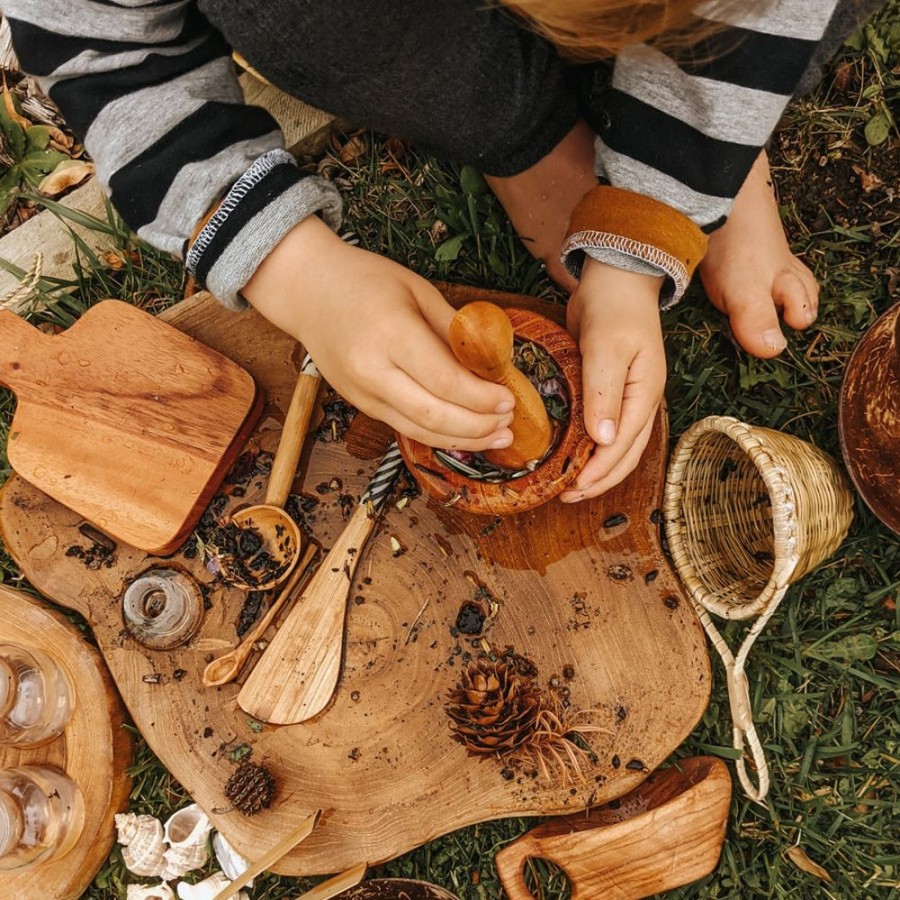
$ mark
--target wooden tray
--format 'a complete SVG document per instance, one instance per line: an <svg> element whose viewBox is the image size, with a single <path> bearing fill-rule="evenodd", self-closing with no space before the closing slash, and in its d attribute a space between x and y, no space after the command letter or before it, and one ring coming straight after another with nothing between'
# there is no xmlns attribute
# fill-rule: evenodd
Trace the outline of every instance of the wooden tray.
<svg viewBox="0 0 900 900"><path fill-rule="evenodd" d="M66 548L85 545L78 517L14 476L0 498L0 532L30 581L59 602L80 610L91 624L133 718L155 752L244 855L255 859L314 809L325 810L316 831L276 867L283 875L319 874L384 861L461 826L506 816L566 813L613 798L633 788L686 738L706 707L710 684L709 661L702 631L659 546L657 521L666 455L666 422L662 413L638 472L601 499L572 506L556 503L498 521L443 509L419 495L401 510L392 503L364 553L351 594L343 675L332 705L308 723L278 728L254 722L235 705L238 684L204 690L200 676L208 660L236 643L235 626L245 594L216 586L200 560L177 554L166 561L208 584L209 607L200 630L188 646L165 652L146 651L123 631L120 599L129 580L161 561L126 546L118 547L110 565L90 570ZM597 707L597 721L610 733L590 736L598 758L583 784L518 776L506 781L497 761L472 759L450 737L443 697L456 685L465 660L487 646L454 631L460 606L487 591L501 606L485 640L500 653L508 646L534 662L544 688L553 680L568 690L575 708ZM170 310L169 321L245 366L267 393L273 414L286 409L302 357L300 346L253 313L231 313L200 295ZM306 522L326 549L343 527L341 496L359 497L392 435L360 415L339 443L307 442L296 488L317 501ZM251 819L229 810L222 789L245 751L272 770L280 785L272 808ZM534 300L466 289L447 289L456 306L480 296L542 310L558 319L562 310ZM270 416L253 439L274 447L280 426ZM265 491L260 477L238 502L252 502ZM392 536L404 549L395 557Z"/></svg>
<svg viewBox="0 0 900 900"><path fill-rule="evenodd" d="M108 855L114 841L113 816L126 806L131 781L125 773L132 760L132 741L123 726L123 710L116 689L99 653L65 619L25 594L0 585L0 621L2 625L2 639L47 653L62 666L76 687L76 707L64 734L44 747L27 750L0 747L0 767L33 764L51 764L64 770L79 784L85 800L86 821L76 846L60 860L46 862L20 872L0 872L0 896L7 898L71 900L81 897Z"/></svg>

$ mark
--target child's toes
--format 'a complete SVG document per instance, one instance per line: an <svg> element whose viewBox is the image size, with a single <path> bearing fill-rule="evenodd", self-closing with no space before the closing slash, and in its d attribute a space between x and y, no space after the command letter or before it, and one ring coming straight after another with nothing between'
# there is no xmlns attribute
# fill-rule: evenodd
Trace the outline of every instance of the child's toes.
<svg viewBox="0 0 900 900"><path fill-rule="evenodd" d="M762 358L770 358L778 355L786 346L786 341L782 333L776 308L771 297L764 293L746 293L739 298L727 300L727 311L732 331L739 344L750 354Z"/></svg>
<svg viewBox="0 0 900 900"><path fill-rule="evenodd" d="M782 309L785 323L795 329L804 329L816 320L818 309L818 286L813 274L798 261L796 265L778 272L773 281L772 294L775 301Z"/></svg>

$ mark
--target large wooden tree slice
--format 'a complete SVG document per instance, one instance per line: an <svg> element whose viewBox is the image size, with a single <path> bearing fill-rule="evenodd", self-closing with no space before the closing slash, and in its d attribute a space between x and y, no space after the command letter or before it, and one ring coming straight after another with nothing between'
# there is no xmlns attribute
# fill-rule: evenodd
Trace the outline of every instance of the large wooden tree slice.
<svg viewBox="0 0 900 900"><path fill-rule="evenodd" d="M709 661L702 631L662 552L656 525L666 458L666 426L662 412L641 465L625 483L598 500L572 506L555 503L499 521L439 507L421 495L404 504L391 503L363 554L350 594L345 655L338 689L331 705L309 722L279 728L254 722L235 705L239 684L204 690L200 678L207 662L236 643L235 625L247 595L217 583L201 560L179 553L164 562L122 545L99 569L89 569L69 548L91 544L78 530L82 520L14 476L1 495L0 525L5 543L30 580L46 594L86 615L136 723L156 753L244 855L256 859L316 808L325 810L314 833L279 863L278 872L294 875L334 872L361 862L383 861L458 827L498 817L571 812L628 792L676 748L702 715L709 693ZM475 759L451 739L444 699L469 659L508 648L532 661L543 689L566 694L573 709L590 709L605 731L588 739L596 754L582 782L562 773L551 779L505 769L495 758ZM274 448L303 354L297 344L252 313L233 314L198 296L170 311L169 321L248 368L269 397L269 410L252 442ZM358 415L341 441L308 440L295 488L311 499L305 524L326 550L334 541L391 438L384 428ZM199 631L186 646L163 652L146 650L123 630L121 599L129 580L161 562L190 573L206 586L209 608ZM250 818L230 809L222 788L248 749L279 781L272 808ZM462 606L476 600L495 612L481 635L467 636L455 627ZM477 297L537 308L559 319L559 310L527 298L456 289L447 292L456 306ZM261 476L229 504L254 502L266 489Z"/></svg>
<svg viewBox="0 0 900 900"><path fill-rule="evenodd" d="M123 726L123 710L114 685L99 653L62 616L22 593L0 585L0 639L44 652L65 669L77 691L74 713L62 736L38 749L0 748L0 767L39 764L53 765L63 770L78 783L85 801L85 824L75 847L61 858L41 863L27 870L0 872L0 895L4 898L78 900L106 859L114 840L113 817L126 806L130 782L125 773L132 760L132 744Z"/></svg>

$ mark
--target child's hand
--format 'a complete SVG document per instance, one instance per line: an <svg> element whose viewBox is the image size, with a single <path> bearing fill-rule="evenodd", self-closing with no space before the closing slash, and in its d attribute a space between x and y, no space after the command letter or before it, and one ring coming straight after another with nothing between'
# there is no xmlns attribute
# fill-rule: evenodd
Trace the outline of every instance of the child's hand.
<svg viewBox="0 0 900 900"><path fill-rule="evenodd" d="M587 258L579 286L570 298L567 315L569 330L578 341L583 355L583 377L586 429L598 446L572 488L560 496L565 503L598 496L622 481L637 465L648 441L665 385L666 363L658 307L658 299L662 278L627 272Z"/></svg>
<svg viewBox="0 0 900 900"><path fill-rule="evenodd" d="M426 280L384 257L344 244L319 218L311 217L293 229L267 258L242 293L261 314L303 343L325 379L351 404L402 433L429 446L475 450L504 447L510 444L513 397L506 388L478 378L458 363L445 341L454 310Z"/></svg>

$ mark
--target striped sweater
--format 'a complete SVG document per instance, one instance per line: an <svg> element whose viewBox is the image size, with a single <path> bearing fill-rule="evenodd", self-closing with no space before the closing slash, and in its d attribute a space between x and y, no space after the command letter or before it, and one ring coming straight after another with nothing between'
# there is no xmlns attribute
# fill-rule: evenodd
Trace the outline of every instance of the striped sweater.
<svg viewBox="0 0 900 900"><path fill-rule="evenodd" d="M226 305L242 308L241 290L261 262L290 229L308 215L318 213L335 228L340 221L340 198L333 186L317 177L303 176L285 151L277 124L263 109L244 106L225 39L201 12L195 0L1 0L23 68L36 76L95 160L98 177L126 222L150 244L184 257L189 270ZM709 232L723 222L750 167L778 121L834 11L835 0L768 0L747 10L730 3L730 14L707 12L729 26L699 46L692 60L677 59L644 45L619 55L596 144L598 174L612 185L660 200ZM573 261L585 251L614 265L657 272L658 256L631 250L625 234L570 244ZM239 32L243 21L235 20L228 29L216 16L252 13L252 4L203 0L203 9L226 33ZM290 17L293 3L267 3L265 15ZM217 211L192 242L197 225L217 202ZM684 273L666 272L678 286L674 300L684 287ZM335 28L348 25L335 10Z"/></svg>

